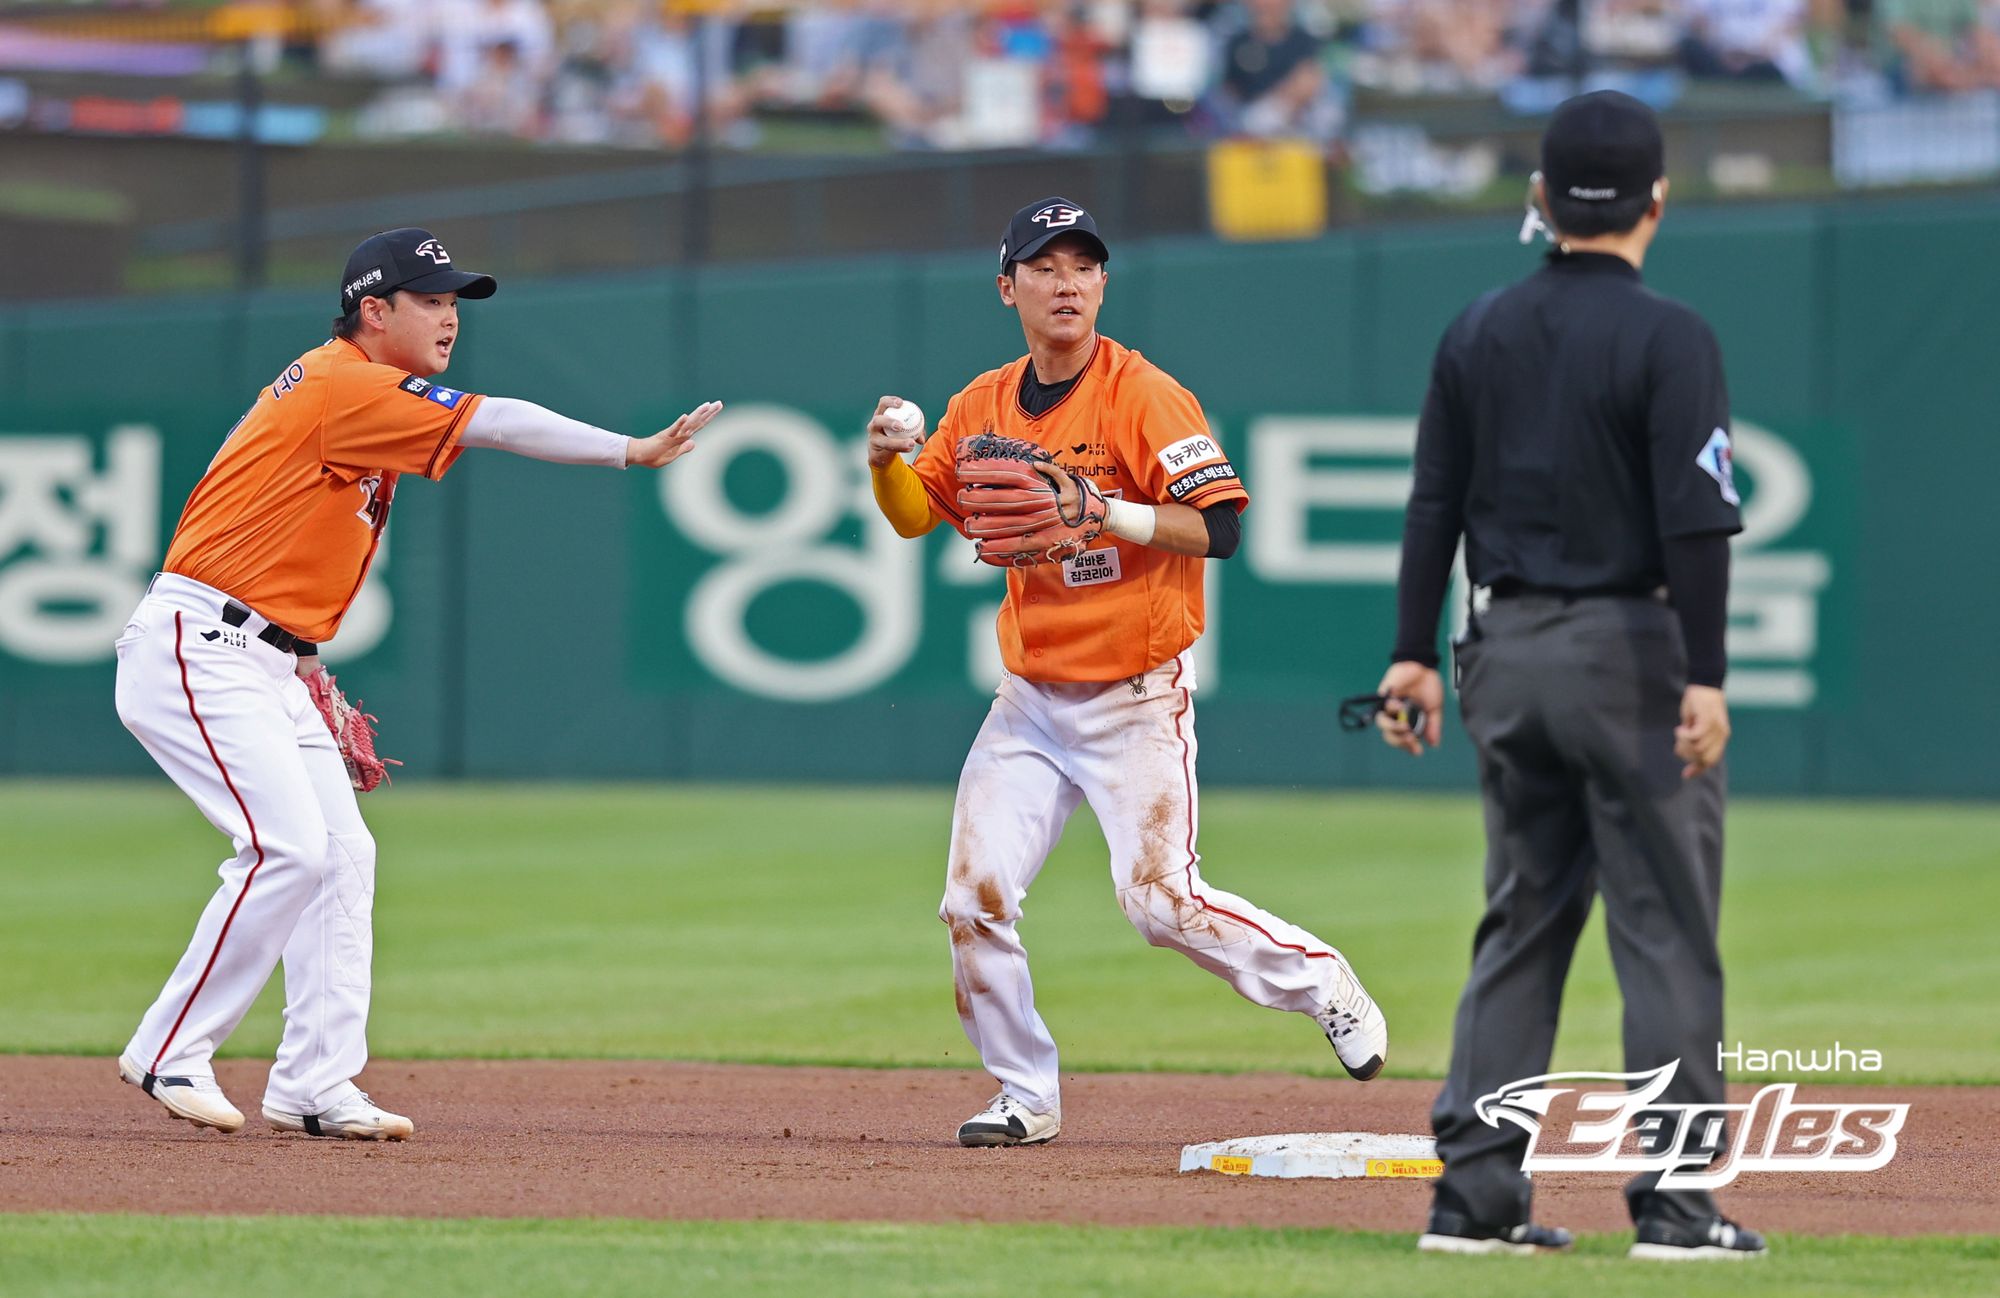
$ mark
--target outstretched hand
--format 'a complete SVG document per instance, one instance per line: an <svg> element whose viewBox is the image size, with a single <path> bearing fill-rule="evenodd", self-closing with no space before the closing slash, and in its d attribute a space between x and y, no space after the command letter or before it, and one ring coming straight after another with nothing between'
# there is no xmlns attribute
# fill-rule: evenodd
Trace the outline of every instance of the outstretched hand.
<svg viewBox="0 0 2000 1298"><path fill-rule="evenodd" d="M649 437L631 439L627 445L627 466L662 468L693 448L693 436L711 421L724 407L720 401L709 401L677 419L672 425Z"/></svg>

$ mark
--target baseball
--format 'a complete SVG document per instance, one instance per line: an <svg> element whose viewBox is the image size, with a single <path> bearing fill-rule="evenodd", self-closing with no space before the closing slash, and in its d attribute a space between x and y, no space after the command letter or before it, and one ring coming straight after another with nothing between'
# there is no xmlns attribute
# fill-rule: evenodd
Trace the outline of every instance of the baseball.
<svg viewBox="0 0 2000 1298"><path fill-rule="evenodd" d="M925 417L919 406L912 402L905 400L899 405L888 408L882 416L895 431L908 435L918 434L925 426Z"/></svg>

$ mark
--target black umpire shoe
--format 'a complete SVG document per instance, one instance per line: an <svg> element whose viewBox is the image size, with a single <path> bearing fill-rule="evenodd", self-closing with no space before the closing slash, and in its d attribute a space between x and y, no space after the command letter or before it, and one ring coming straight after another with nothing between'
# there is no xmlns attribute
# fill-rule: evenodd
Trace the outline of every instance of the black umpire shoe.
<svg viewBox="0 0 2000 1298"><path fill-rule="evenodd" d="M1478 1222L1457 1212L1435 1209L1431 1213L1428 1230L1418 1241L1419 1251L1468 1255L1524 1255L1568 1251L1573 1245L1573 1235L1567 1230L1528 1223L1504 1226Z"/></svg>
<svg viewBox="0 0 2000 1298"><path fill-rule="evenodd" d="M1634 1259L1665 1260L1740 1260L1764 1256L1768 1250L1763 1236L1720 1216L1691 1221L1667 1216L1641 1217L1637 1224L1637 1237L1627 1256Z"/></svg>

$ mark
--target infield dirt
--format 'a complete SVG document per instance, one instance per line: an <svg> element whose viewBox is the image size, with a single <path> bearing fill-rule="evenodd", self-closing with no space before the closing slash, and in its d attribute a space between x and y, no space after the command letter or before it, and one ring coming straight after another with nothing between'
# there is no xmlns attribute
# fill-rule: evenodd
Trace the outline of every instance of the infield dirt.
<svg viewBox="0 0 2000 1298"><path fill-rule="evenodd" d="M1415 1230L1422 1224L1429 1193L1425 1181L1284 1181L1176 1171L1181 1145L1233 1136L1322 1130L1424 1133L1436 1082L1382 1080L1367 1085L1286 1075L1076 1075L1065 1079L1064 1133L1052 1145L977 1151L954 1144L955 1125L989 1098L990 1080L964 1071L752 1067L634 1061L378 1061L361 1081L383 1104L416 1120L417 1138L404 1144L355 1144L269 1132L256 1111L266 1065L225 1060L218 1078L250 1121L236 1136L189 1128L117 1078L112 1059L0 1056L0 1211L62 1211L934 1221L1028 1221L1122 1225L1250 1225ZM1911 1103L1896 1160L1872 1174L1750 1174L1721 1193L1725 1211L1761 1229L1816 1234L1983 1233L2000 1221L2000 1087L1864 1087L1803 1086L1813 1100ZM1627 1227L1615 1176L1574 1174L1537 1178L1537 1218L1586 1231Z"/></svg>

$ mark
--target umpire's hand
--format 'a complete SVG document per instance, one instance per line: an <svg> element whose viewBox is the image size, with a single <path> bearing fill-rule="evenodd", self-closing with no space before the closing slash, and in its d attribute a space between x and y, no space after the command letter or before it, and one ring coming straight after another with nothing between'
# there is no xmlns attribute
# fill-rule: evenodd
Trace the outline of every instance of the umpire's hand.
<svg viewBox="0 0 2000 1298"><path fill-rule="evenodd" d="M1420 757L1426 745L1435 748L1440 743L1444 695L1441 677L1436 669L1414 661L1395 662L1379 683L1376 692L1392 700L1391 705L1377 715L1377 727L1387 744ZM1414 730L1396 714L1401 711L1393 706L1395 699L1414 703L1423 709L1425 720L1421 731Z"/></svg>
<svg viewBox="0 0 2000 1298"><path fill-rule="evenodd" d="M1724 692L1719 688L1690 684L1685 690L1681 704L1681 723L1675 730L1675 755L1686 763L1682 772L1683 779L1694 778L1718 764L1722 758L1731 732Z"/></svg>

